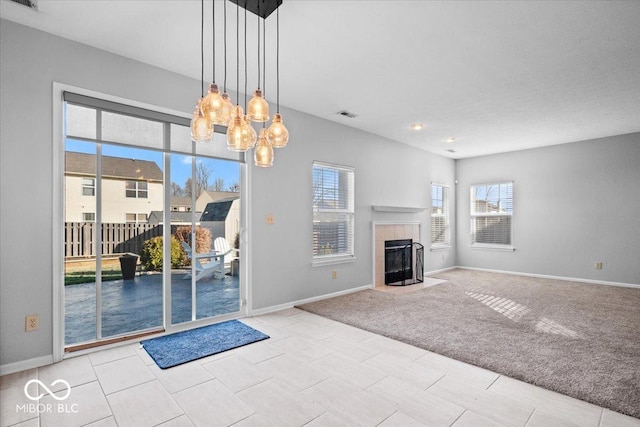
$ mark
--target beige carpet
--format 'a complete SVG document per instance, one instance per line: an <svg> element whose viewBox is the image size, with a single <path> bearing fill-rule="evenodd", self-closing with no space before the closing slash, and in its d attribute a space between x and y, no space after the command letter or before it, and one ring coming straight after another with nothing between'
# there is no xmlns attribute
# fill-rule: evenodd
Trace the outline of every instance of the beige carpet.
<svg viewBox="0 0 640 427"><path fill-rule="evenodd" d="M466 270L452 270L435 276L448 282L403 294L386 293L369 290L303 305L299 308L444 355L626 414L640 418L640 289L616 287Z"/></svg>

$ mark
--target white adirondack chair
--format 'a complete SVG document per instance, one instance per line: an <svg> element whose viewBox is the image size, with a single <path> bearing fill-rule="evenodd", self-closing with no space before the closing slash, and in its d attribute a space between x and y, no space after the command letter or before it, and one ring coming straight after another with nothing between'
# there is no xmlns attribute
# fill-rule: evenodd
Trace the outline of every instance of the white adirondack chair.
<svg viewBox="0 0 640 427"><path fill-rule="evenodd" d="M235 255L236 250L232 248L228 242L225 237L219 237L214 240L214 248L216 252L221 258L221 266L225 267L230 264L231 260L238 257L233 255ZM227 261L225 264L225 257L227 257ZM230 256L230 254L234 254Z"/></svg>
<svg viewBox="0 0 640 427"><path fill-rule="evenodd" d="M224 256L220 256L217 251L207 253L197 254L193 257L192 249L186 242L182 241L181 243L185 252L195 266L196 273L195 277L196 281L214 274L218 272L224 275ZM202 264L199 260L204 258L209 259L209 263ZM184 278L188 278L191 277L191 271L189 271Z"/></svg>

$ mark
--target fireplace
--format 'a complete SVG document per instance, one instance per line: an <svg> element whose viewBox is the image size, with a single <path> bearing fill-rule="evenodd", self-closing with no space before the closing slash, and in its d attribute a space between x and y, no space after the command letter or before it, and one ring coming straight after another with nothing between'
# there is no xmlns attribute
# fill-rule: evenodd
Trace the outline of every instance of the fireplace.
<svg viewBox="0 0 640 427"><path fill-rule="evenodd" d="M374 222L373 232L374 248L374 287L384 287L390 285L407 285L422 282L422 278L424 269L424 253L423 246L419 243L422 237L421 228L421 223L417 222L390 222L378 223ZM405 268L402 267L402 251L398 250L396 254L400 256L394 261L399 262L400 266L396 266L395 270L402 270L402 272L396 271L395 278L391 277L391 280L398 280L394 282L389 281L386 272L387 262L386 250L395 246L406 246L407 243L412 245L410 250L405 250ZM392 242L395 240L400 242L385 245L386 242ZM405 271L410 269L411 273Z"/></svg>
<svg viewBox="0 0 640 427"><path fill-rule="evenodd" d="M413 243L412 239L401 239L397 240L388 240L384 242L385 250L385 285L394 284L401 281L403 285L406 280L412 280L413 276Z"/></svg>

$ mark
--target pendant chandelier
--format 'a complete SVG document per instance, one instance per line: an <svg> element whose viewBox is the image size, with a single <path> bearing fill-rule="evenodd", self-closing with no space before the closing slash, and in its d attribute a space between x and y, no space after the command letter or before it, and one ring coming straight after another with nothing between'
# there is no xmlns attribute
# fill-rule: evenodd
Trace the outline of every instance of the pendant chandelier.
<svg viewBox="0 0 640 427"><path fill-rule="evenodd" d="M236 82L237 96L240 97L240 9L244 9L244 110L238 99L234 106L227 92L227 0L223 0L224 8L224 85L222 95L216 82L215 51L215 24L216 20L215 9L216 0L212 0L212 14L213 76L206 95L204 93L204 0L201 0L201 96L198 101L191 122L191 135L194 142L212 142L215 125L226 127L227 147L230 151L245 152L255 147L254 157L255 165L261 167L269 167L273 165L274 155L274 148L281 148L287 145L289 134L283 122L279 109L279 8L283 0L228 0L236 5ZM266 72L266 19L274 10L276 14L276 112L271 123L267 128L267 123L270 119L269 106L265 98ZM257 15L257 88L247 103L247 11ZM259 137L251 123L261 124ZM261 71L261 46L262 50L262 74ZM260 37L261 23L263 38Z"/></svg>

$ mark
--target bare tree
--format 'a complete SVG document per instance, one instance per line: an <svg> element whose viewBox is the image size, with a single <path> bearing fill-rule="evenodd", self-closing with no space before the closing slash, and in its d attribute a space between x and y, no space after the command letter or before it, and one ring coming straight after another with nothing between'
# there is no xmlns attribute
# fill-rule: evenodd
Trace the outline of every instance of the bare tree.
<svg viewBox="0 0 640 427"><path fill-rule="evenodd" d="M180 197L185 195L184 193L184 189L178 184L174 182L171 182L171 196L176 197Z"/></svg>
<svg viewBox="0 0 640 427"><path fill-rule="evenodd" d="M185 181L184 188L184 196L191 198L192 194L193 194L192 181L191 177L190 177Z"/></svg>
<svg viewBox="0 0 640 427"><path fill-rule="evenodd" d="M213 185L209 188L213 191L223 191L224 189L224 179L220 177L217 177L214 181Z"/></svg>
<svg viewBox="0 0 640 427"><path fill-rule="evenodd" d="M238 182L239 181L234 181L233 183L228 186L228 191L231 192L240 192L240 186Z"/></svg>
<svg viewBox="0 0 640 427"><path fill-rule="evenodd" d="M200 196L201 193L209 188L209 179L213 173L213 169L208 165L198 161L196 169L196 189L195 187L196 194L196 198Z"/></svg>

